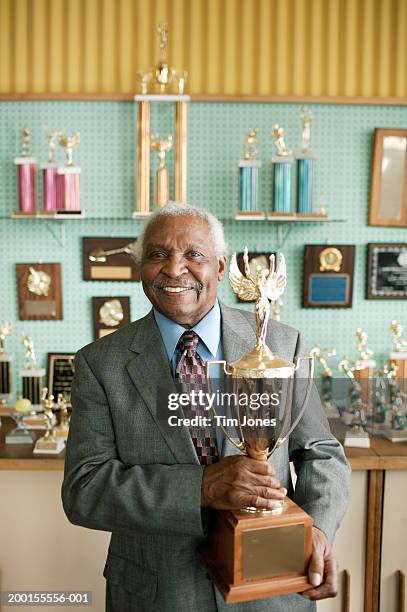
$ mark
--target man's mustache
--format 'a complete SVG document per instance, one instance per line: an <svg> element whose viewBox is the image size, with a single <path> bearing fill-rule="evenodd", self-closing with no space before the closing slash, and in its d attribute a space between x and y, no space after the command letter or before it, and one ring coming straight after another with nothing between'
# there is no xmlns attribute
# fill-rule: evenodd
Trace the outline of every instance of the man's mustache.
<svg viewBox="0 0 407 612"><path fill-rule="evenodd" d="M150 284L151 288L156 289L163 289L167 287L181 287L196 290L199 295L203 290L203 283L196 281L186 281L182 279L178 280L176 279L171 281L166 279L156 279Z"/></svg>

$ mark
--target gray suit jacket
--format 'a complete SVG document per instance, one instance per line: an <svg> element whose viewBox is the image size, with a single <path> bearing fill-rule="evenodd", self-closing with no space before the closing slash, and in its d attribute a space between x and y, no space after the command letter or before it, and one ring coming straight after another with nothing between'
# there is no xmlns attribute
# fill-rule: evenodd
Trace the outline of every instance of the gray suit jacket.
<svg viewBox="0 0 407 612"><path fill-rule="evenodd" d="M205 528L200 503L203 468L198 462L188 429L184 427L169 427L157 403L157 388L160 384L170 387L173 383L170 368L160 334L151 311L147 316L80 350L77 354L72 396L73 411L67 448L62 496L65 512L72 523L89 528L113 532L104 573L107 580L107 610L114 612L227 612L271 612L315 610L315 604L297 595L270 598L259 601L228 605L207 577L195 550L205 539ZM313 517L314 523L332 539L346 508L348 498L349 468L341 446L331 434L315 388L310 402L289 443L283 444L271 458L278 478L289 491L289 495ZM221 305L223 346L226 361L235 361L253 346L255 338L255 322L252 314ZM293 328L271 321L266 344L283 357L292 360L305 352L300 335ZM292 487L288 460L294 461L298 477L295 493ZM223 446L223 456L237 452L229 442Z"/></svg>

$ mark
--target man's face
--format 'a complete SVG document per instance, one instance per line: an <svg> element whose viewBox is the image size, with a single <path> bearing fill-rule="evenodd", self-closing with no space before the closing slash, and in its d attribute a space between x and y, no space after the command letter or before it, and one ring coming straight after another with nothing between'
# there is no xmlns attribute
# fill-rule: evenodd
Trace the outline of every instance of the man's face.
<svg viewBox="0 0 407 612"><path fill-rule="evenodd" d="M201 320L212 307L216 299L218 282L224 278L226 258L216 259L209 226L207 222L191 215L181 215L172 217L165 217L152 223L146 232L141 267L141 278L144 292L157 310L167 317L186 327L191 327Z"/></svg>

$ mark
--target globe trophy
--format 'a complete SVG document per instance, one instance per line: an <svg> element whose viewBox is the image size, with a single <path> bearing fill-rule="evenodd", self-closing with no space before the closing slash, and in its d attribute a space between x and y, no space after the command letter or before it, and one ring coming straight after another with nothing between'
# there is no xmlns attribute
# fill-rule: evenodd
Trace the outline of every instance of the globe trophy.
<svg viewBox="0 0 407 612"><path fill-rule="evenodd" d="M313 356L299 357L293 363L273 353L266 343L267 326L270 315L270 303L279 299L286 285L286 265L282 253L276 268L276 258L271 254L269 268L250 272L247 247L243 256L245 275L239 269L235 252L231 260L229 278L233 290L241 300L256 300L256 343L254 348L233 363L228 364L224 361L208 361L206 365L206 378L208 389L212 388L214 380L210 378L212 364L222 364L225 377L223 382L232 400L227 407L232 418L220 417L217 407L212 409L216 424L220 425L224 434L239 451L253 460L267 461L288 438L302 417L312 389ZM250 507L225 511L216 511L214 526L209 533L208 542L201 554L204 564L228 603L238 602L303 591L311 587L308 581L307 570L312 548L312 518L291 500L286 497L277 509L269 511ZM298 368L303 361L308 362L307 376L303 379L305 390L303 402L293 401L294 387L298 398Z"/></svg>

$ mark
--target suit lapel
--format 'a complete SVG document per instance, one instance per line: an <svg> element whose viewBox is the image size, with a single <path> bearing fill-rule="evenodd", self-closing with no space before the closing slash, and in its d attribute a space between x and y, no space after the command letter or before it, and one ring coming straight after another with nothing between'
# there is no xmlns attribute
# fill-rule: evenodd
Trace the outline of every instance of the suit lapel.
<svg viewBox="0 0 407 612"><path fill-rule="evenodd" d="M151 311L140 323L129 347L134 354L126 366L131 379L150 412L166 443L179 463L199 463L188 428L184 426L176 427L168 425L168 416L173 415L183 417L179 411L169 411L162 401L158 402L158 395L167 397L168 393L176 392L176 390L167 356L158 327L155 322L153 311Z"/></svg>

